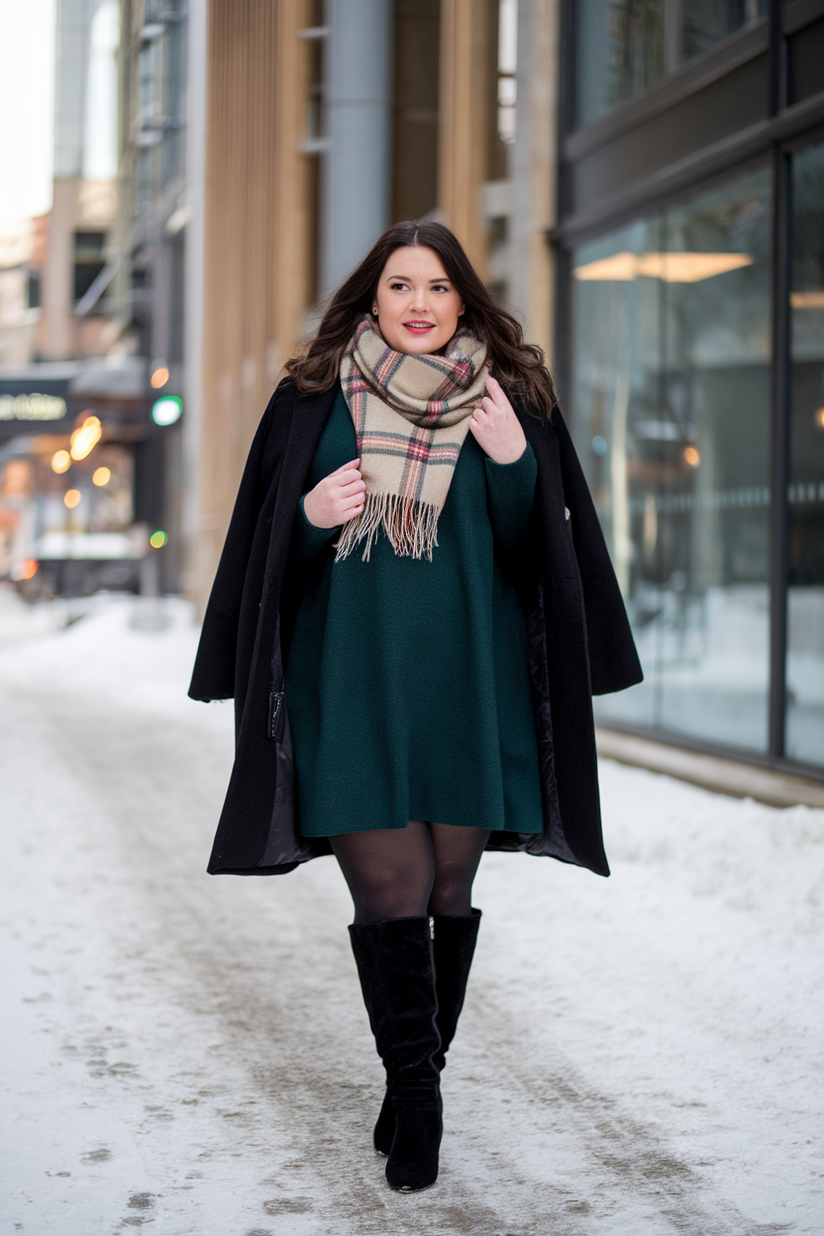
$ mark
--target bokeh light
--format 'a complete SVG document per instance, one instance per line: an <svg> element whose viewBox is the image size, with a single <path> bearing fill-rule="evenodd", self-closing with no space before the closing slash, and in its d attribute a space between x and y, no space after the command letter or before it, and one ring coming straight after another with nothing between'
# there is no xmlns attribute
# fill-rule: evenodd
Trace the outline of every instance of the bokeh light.
<svg viewBox="0 0 824 1236"><path fill-rule="evenodd" d="M824 407L816 409L815 417L815 421L818 427L824 429Z"/></svg>
<svg viewBox="0 0 824 1236"><path fill-rule="evenodd" d="M149 542L152 547L156 549L162 548L167 543L168 537L164 530L157 530L149 537Z"/></svg>
<svg viewBox="0 0 824 1236"><path fill-rule="evenodd" d="M153 371L150 379L151 385L154 389L160 389L169 381L169 369L165 366L160 366Z"/></svg>
<svg viewBox="0 0 824 1236"><path fill-rule="evenodd" d="M684 458L687 464L693 467L697 467L700 463L700 452L693 446L688 446L684 451Z"/></svg>
<svg viewBox="0 0 824 1236"><path fill-rule="evenodd" d="M54 472L60 474L65 473L71 465L71 456L67 450L61 449L54 454L51 461L51 466Z"/></svg>
<svg viewBox="0 0 824 1236"><path fill-rule="evenodd" d="M99 442L102 435L101 422L97 416L88 415L80 427L73 432L70 439L71 445L70 450L71 458L78 461L87 457L95 446Z"/></svg>
<svg viewBox="0 0 824 1236"><path fill-rule="evenodd" d="M94 485L101 487L107 485L111 478L111 470L105 466L100 466L93 472L92 479Z"/></svg>
<svg viewBox="0 0 824 1236"><path fill-rule="evenodd" d="M78 489L69 489L64 496L64 503L68 509L73 509L80 503L82 495Z"/></svg>
<svg viewBox="0 0 824 1236"><path fill-rule="evenodd" d="M30 580L36 573L38 568L38 564L36 560L25 560L20 565L18 573L18 578L22 580Z"/></svg>
<svg viewBox="0 0 824 1236"><path fill-rule="evenodd" d="M179 419L182 411L182 400L176 396L164 396L153 403L151 415L155 423L162 426L171 425Z"/></svg>

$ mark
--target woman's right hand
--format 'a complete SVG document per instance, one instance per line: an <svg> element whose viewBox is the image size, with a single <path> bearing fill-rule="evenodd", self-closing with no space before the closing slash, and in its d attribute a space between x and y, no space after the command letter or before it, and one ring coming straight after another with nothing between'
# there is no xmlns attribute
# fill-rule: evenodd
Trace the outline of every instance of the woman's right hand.
<svg viewBox="0 0 824 1236"><path fill-rule="evenodd" d="M304 513L311 524L319 528L329 529L343 524L363 512L365 485L359 469L360 458L356 459L342 466L319 482L304 498Z"/></svg>

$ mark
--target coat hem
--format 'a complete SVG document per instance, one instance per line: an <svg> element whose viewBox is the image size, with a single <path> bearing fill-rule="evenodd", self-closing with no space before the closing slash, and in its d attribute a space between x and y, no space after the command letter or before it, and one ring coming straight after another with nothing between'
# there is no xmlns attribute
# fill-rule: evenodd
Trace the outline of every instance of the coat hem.
<svg viewBox="0 0 824 1236"><path fill-rule="evenodd" d="M232 867L207 867L207 874L212 875L230 874L241 876L263 876L283 874L287 874L300 866L300 862L296 861L272 866L261 866L248 868Z"/></svg>
<svg viewBox="0 0 824 1236"><path fill-rule="evenodd" d="M575 865L607 878L610 874L609 866L604 862L603 868L544 849L536 850L529 845L536 838L547 834L520 834L512 833L503 835L519 839L515 844L502 844L491 839L485 848L485 852L512 853L526 853L533 857L544 857L553 858L568 865ZM278 864L261 865L250 867L237 867L229 865L209 865L206 870L208 875L269 876L287 874L318 857L323 857L323 853L316 853L297 860ZM495 836L500 837L500 831Z"/></svg>

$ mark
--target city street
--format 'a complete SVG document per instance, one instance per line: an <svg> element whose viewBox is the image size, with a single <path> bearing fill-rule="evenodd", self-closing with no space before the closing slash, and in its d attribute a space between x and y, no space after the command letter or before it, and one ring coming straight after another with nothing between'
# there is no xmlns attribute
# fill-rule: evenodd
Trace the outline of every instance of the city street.
<svg viewBox="0 0 824 1236"><path fill-rule="evenodd" d="M348 945L349 898L333 860L323 858L288 876L263 879L206 876L205 867L232 759L232 705L193 703L184 695L198 636L185 603L125 597L27 607L5 585L0 593L0 800L2 804L2 1193L0 1236L105 1236L145 1225L166 1236L765 1236L824 1232L824 1179L820 1148L824 1035L824 810L777 809L717 795L641 770L602 763L604 822L612 878L521 855L486 855L474 893L484 917L465 1013L444 1076L445 1128L440 1179L433 1189L412 1197L391 1193L369 1142L383 1084Z"/></svg>

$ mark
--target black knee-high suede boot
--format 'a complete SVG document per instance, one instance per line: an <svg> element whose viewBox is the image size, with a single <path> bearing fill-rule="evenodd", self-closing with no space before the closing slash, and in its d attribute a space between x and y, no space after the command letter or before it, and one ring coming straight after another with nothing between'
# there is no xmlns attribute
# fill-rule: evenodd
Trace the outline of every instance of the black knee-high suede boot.
<svg viewBox="0 0 824 1236"><path fill-rule="evenodd" d="M429 918L407 918L352 925L349 930L366 1007L378 1052L386 1068L387 1090L392 1106L395 1126L386 1164L386 1178L392 1188L410 1192L428 1187L437 1180L439 1149L442 1133L442 1111L438 1068L433 1058L441 1046L435 1019L437 1011L432 943Z"/></svg>
<svg viewBox="0 0 824 1236"><path fill-rule="evenodd" d="M436 1018L441 1044L433 1059L439 1071L445 1067L445 1054L453 1040L464 1001L468 978L475 950L482 911L473 909L469 916L435 916L433 948L438 1009ZM395 1113L388 1086L375 1127L373 1138L376 1152L389 1155L395 1131Z"/></svg>

